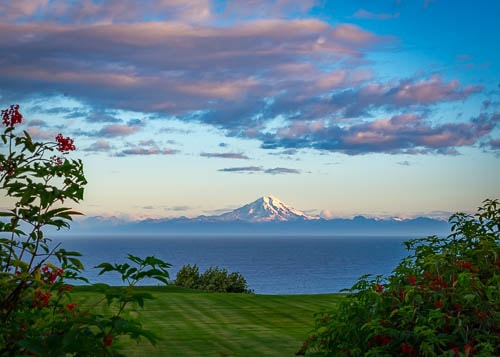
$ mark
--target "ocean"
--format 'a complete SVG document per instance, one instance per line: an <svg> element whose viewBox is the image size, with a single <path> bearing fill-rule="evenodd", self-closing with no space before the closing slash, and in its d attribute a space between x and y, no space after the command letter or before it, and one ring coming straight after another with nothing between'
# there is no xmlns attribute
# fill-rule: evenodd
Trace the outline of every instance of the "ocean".
<svg viewBox="0 0 500 357"><path fill-rule="evenodd" d="M106 236L85 238L75 237L67 237L61 240L63 249L78 251L84 255L81 259L85 267L84 275L92 283L101 282L113 285L124 285L117 273L107 273L98 277L98 270L93 268L101 262L124 263L128 253L142 257L153 255L173 265L169 270L171 280L175 279L177 271L185 264L197 265L201 272L211 266L225 268L230 272L236 271L241 273L247 281L249 287L257 294L317 294L338 292L342 289L351 287L362 274L389 275L403 257L409 255L402 243L409 238L393 237L299 237L224 237L220 238L208 237L131 237L123 238ZM158 284L155 280L144 284Z"/></svg>

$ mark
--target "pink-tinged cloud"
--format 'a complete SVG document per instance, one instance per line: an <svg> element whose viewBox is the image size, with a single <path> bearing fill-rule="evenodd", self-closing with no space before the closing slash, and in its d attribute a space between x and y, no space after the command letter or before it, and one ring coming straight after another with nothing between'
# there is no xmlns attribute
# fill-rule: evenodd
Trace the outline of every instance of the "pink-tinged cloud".
<svg viewBox="0 0 500 357"><path fill-rule="evenodd" d="M30 136L34 139L54 142L57 134L55 131L50 130L46 130L48 129L37 126L29 126L26 130Z"/></svg>
<svg viewBox="0 0 500 357"><path fill-rule="evenodd" d="M141 130L141 126L137 125L129 125L111 124L113 125L108 125L99 130L96 135L98 136L105 137L109 138L114 137L126 136L131 135L140 131Z"/></svg>
<svg viewBox="0 0 500 357"><path fill-rule="evenodd" d="M4 17L8 20L13 20L25 17L29 17L33 15L36 11L47 7L49 0L18 0L14 1L3 1L1 5L3 14L0 17Z"/></svg>
<svg viewBox="0 0 500 357"><path fill-rule="evenodd" d="M250 78L232 81L224 81L224 82L213 80L202 80L188 84L180 84L176 87L181 91L191 95L195 95L200 97L213 98L221 98L227 100L233 100L238 98L249 92L250 89L258 84L257 80Z"/></svg>
<svg viewBox="0 0 500 357"><path fill-rule="evenodd" d="M399 18L400 17L400 13L374 13L361 8L361 9L357 10L352 16L354 18L360 19L379 20L386 20L390 19Z"/></svg>
<svg viewBox="0 0 500 357"><path fill-rule="evenodd" d="M339 124L333 122L324 126L323 130L319 130L306 123L293 123L288 127L277 130L276 134L272 135L268 133L262 134L260 138L263 142L262 147L267 149L290 148L311 148L355 155L376 152L393 154L397 153L416 154L436 153L450 155L458 155L456 148L473 145L479 143L481 139L492 133L497 124L494 115L488 115L484 114L463 123L454 123L434 124L421 115L405 114L349 125L345 123Z"/></svg>
<svg viewBox="0 0 500 357"><path fill-rule="evenodd" d="M98 23L77 26L68 24L30 23L0 24L0 47L9 46L11 55L4 58L0 71L0 80L15 93L36 94L47 88L95 105L97 110L104 108L142 111L146 108L164 114L181 116L201 109L214 113L222 110L221 118L226 116L225 110L234 111L240 105L239 113L246 116L251 115L246 108L258 110L260 98L271 98L286 91L297 107L301 107L305 100L321 95L324 91L345 87L367 79L368 70L354 67L347 69L324 69L333 61L351 57L362 58L367 50L386 43L387 39L352 25L331 26L325 22L315 19L264 19L229 25L225 27L193 24L177 21L118 23ZM295 68L295 76L284 76L282 70L290 69ZM58 48L64 48L64 56L55 56L53 51ZM309 66L309 76L298 69Z"/></svg>
<svg viewBox="0 0 500 357"><path fill-rule="evenodd" d="M109 152L112 148L111 144L106 140L102 139L99 139L84 150L84 151L93 152Z"/></svg>
<svg viewBox="0 0 500 357"><path fill-rule="evenodd" d="M244 1L228 1L222 16L233 19L246 19L258 17L262 18L263 17L279 18L285 15L303 14L310 10L315 5L316 1L312 0L279 0L275 1L263 0L248 0Z"/></svg>
<svg viewBox="0 0 500 357"><path fill-rule="evenodd" d="M446 83L439 75L435 75L428 78L413 78L379 83L375 82L369 82L357 88L338 92L334 92L331 96L330 104L346 117L364 117L373 110L379 108L387 109L408 108L415 110L419 107L427 106L446 102L467 100L471 95L482 91L483 87L479 85L470 85L462 86L456 78Z"/></svg>
<svg viewBox="0 0 500 357"><path fill-rule="evenodd" d="M213 6L213 2L173 0L155 1L110 0L101 2L88 2L48 1L11 1L0 15L0 48L8 49L0 67L3 101L26 101L45 95L61 95L89 106L85 113L56 113L74 118L84 118L90 123L108 123L100 131L74 130L75 134L107 139L131 135L141 130L141 124L120 124L117 113L121 110L151 113L151 118L176 118L182 121L207 124L221 130L228 136L260 140L265 148L313 148L354 154L372 152L404 152L408 153L441 152L452 153L455 146L474 145L491 133L492 117L462 124L451 117L433 125L431 120L441 104L466 100L484 90L480 85L461 83L458 78L444 79L445 74L432 75L418 74L411 78L393 78L389 80L377 76L370 51L386 51L397 42L393 37L379 35L362 27L343 23L332 24L317 18L277 15L309 12L317 2L293 0L230 2L224 7ZM138 155L161 151L156 144L125 148ZM356 16L381 19L387 14L377 14L361 9ZM269 133L269 124L277 117L288 123ZM482 110L491 111L494 105L485 103ZM91 113L114 113L97 118ZM225 18L222 23L216 21L218 16ZM267 11L265 16L255 15Z"/></svg>
<svg viewBox="0 0 500 357"><path fill-rule="evenodd" d="M416 82L410 83L401 82L395 89L394 98L397 102L404 103L417 103L426 104L436 102L443 100L463 100L473 93L479 92L482 88L481 86L468 86L461 88L459 81L454 79L445 84L439 76L433 76L427 80L421 80Z"/></svg>
<svg viewBox="0 0 500 357"><path fill-rule="evenodd" d="M334 28L332 32L333 38L343 42L361 45L366 45L373 41L377 41L377 36L370 32L364 30L357 26L349 24L343 24Z"/></svg>
<svg viewBox="0 0 500 357"><path fill-rule="evenodd" d="M108 0L99 3L87 0L78 1L76 6L65 0L17 0L8 2L5 6L3 16L9 19L15 19L19 21L32 21L33 17L38 20L73 23L77 24L88 23L114 23L135 21L139 18L144 18L155 16L192 22L203 22L209 20L211 16L211 5L209 0L143 0L139 2L135 0Z"/></svg>

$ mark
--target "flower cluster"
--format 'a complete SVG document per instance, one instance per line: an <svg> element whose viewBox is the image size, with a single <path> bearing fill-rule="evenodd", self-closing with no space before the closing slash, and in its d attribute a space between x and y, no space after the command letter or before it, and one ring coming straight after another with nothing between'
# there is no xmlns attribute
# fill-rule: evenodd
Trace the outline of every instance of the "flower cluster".
<svg viewBox="0 0 500 357"><path fill-rule="evenodd" d="M41 269L43 274L42 279L42 281L51 285L53 285L56 281L64 272L64 270L62 269L47 265L46 265Z"/></svg>
<svg viewBox="0 0 500 357"><path fill-rule="evenodd" d="M410 345L406 343L402 343L401 346L401 353L405 354L403 355L417 356L417 353L415 349Z"/></svg>
<svg viewBox="0 0 500 357"><path fill-rule="evenodd" d="M1 109L2 122L4 126L9 127L13 127L17 124L21 123L23 118L23 117L19 112L19 105L11 105L8 109L2 110Z"/></svg>
<svg viewBox="0 0 500 357"><path fill-rule="evenodd" d="M73 139L72 139L68 137L64 138L62 134L60 133L56 136L57 146L57 150L65 154L66 154L70 151L76 150Z"/></svg>
<svg viewBox="0 0 500 357"><path fill-rule="evenodd" d="M40 289L39 289L35 291L32 303L32 306L41 309L41 308L49 306L50 302L50 298L52 297L52 293L48 291L45 291L45 292Z"/></svg>

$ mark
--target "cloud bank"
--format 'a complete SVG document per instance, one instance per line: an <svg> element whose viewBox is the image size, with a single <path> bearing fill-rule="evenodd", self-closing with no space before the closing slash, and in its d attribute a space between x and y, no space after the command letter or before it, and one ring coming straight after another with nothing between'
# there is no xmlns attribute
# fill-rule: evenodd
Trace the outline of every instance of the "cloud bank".
<svg viewBox="0 0 500 357"><path fill-rule="evenodd" d="M82 113L88 122L99 126L98 130L84 128L76 134L112 140L140 133L148 122L122 123L107 110L123 110L149 114L153 116L207 124L223 131L228 137L259 140L263 149L295 149L304 148L355 155L374 153L439 154L458 154L460 148L481 145L489 150L498 150L498 140L491 136L498 124L494 106L487 104L474 116L458 120L455 116L436 121L435 115L440 106L462 103L484 92L482 85L462 83L458 78L446 78L438 73L420 73L408 78L379 78L368 55L374 51L391 53L398 50L400 40L392 36L381 35L350 23L330 23L307 15L319 4L313 1L273 1L231 2L221 9L212 1L131 1L83 2L83 6L64 1L18 1L5 3L0 19L0 47L3 53L0 75L2 102L8 103L40 96L61 95L73 98L90 107L90 113ZM120 155L174 154L175 150L156 147L142 148L124 148ZM398 14L376 13L360 8L352 17L357 19L386 20L397 18ZM249 159L242 153L201 153L203 157ZM107 151L104 142L96 142L89 150ZM281 125L269 127L278 117Z"/></svg>

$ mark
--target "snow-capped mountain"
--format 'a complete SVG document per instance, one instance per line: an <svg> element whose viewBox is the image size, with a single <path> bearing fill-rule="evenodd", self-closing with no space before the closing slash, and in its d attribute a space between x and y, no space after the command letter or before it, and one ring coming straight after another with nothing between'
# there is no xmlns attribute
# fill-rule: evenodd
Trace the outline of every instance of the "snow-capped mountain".
<svg viewBox="0 0 500 357"><path fill-rule="evenodd" d="M271 196L263 196L255 201L235 210L212 218L218 221L236 221L259 222L265 222L309 220L316 220L320 217L308 215L284 203L275 197Z"/></svg>

